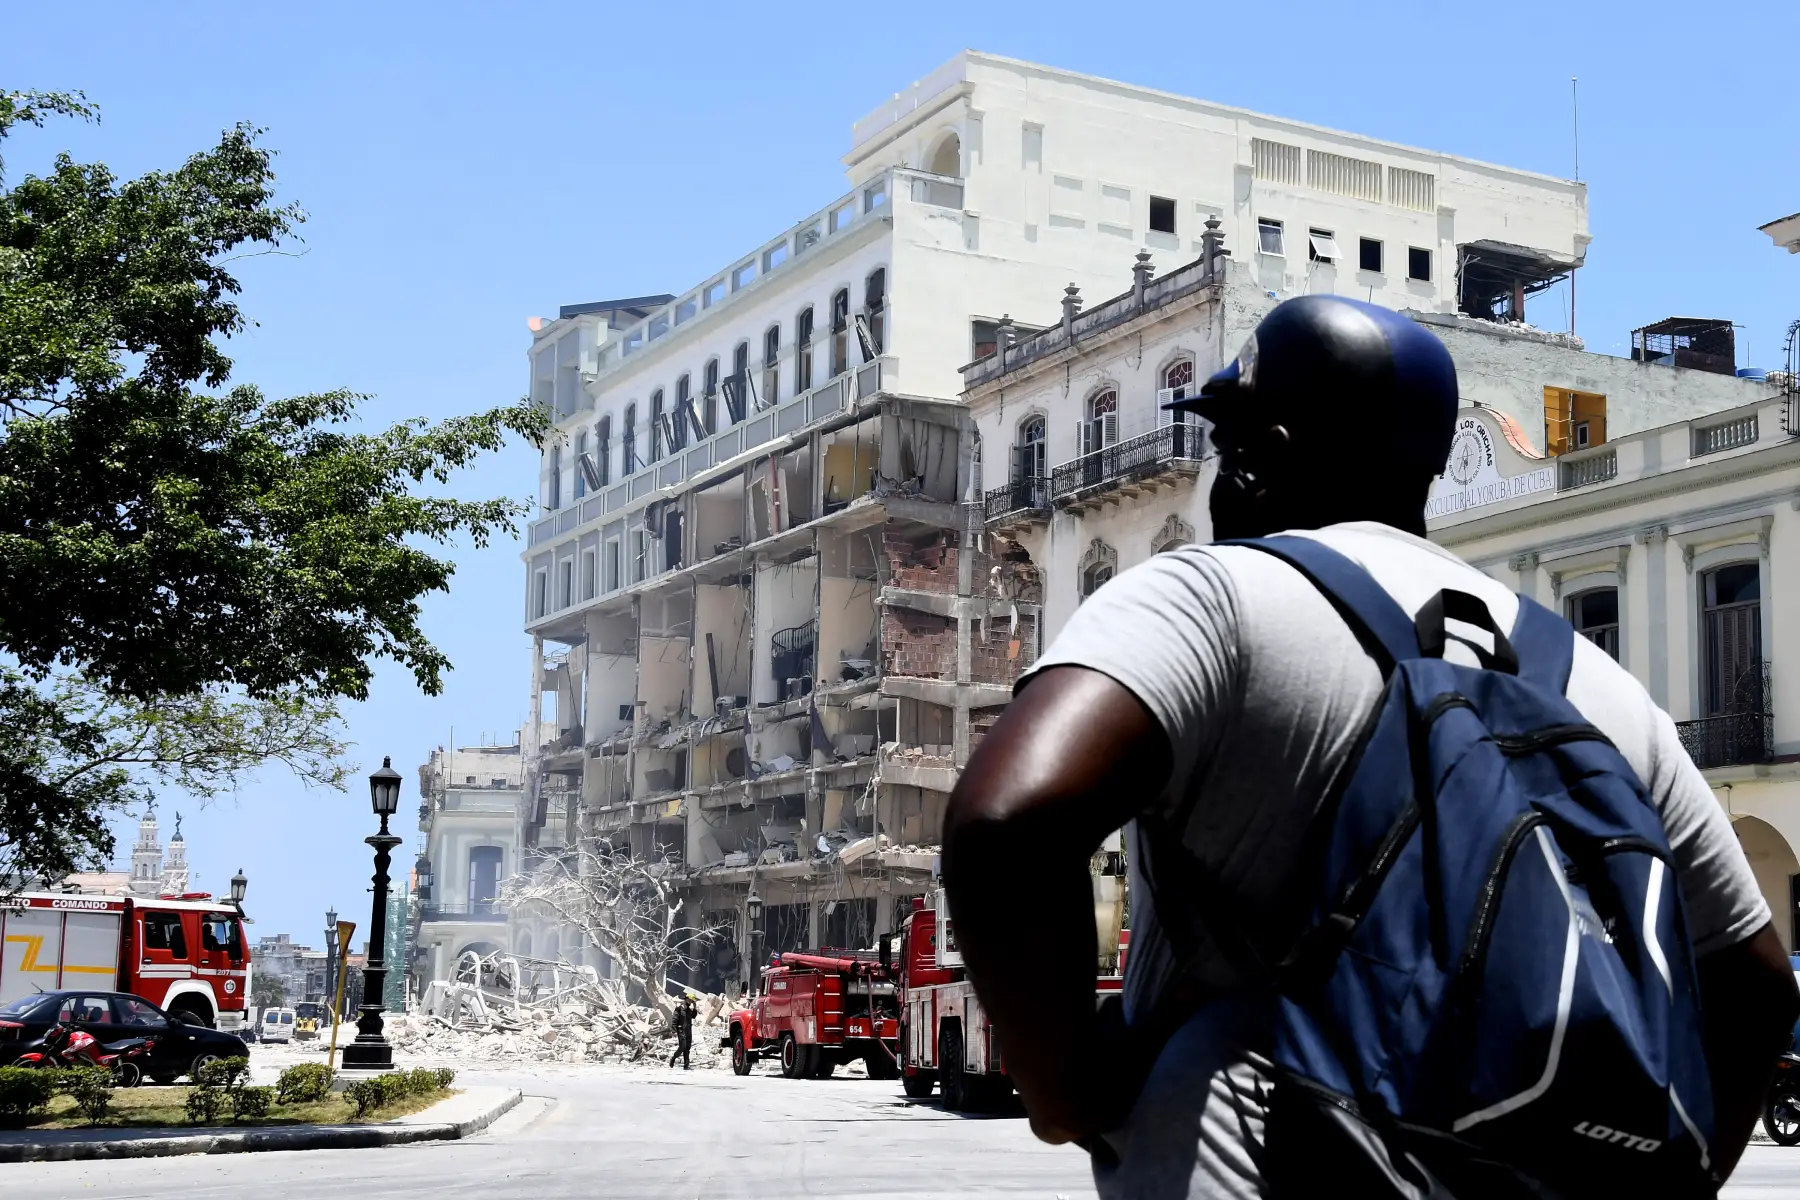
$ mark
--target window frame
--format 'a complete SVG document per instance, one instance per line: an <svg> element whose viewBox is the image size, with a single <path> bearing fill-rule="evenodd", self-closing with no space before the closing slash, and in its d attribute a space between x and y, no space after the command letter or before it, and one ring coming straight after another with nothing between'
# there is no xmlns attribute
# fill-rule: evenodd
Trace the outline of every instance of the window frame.
<svg viewBox="0 0 1800 1200"><path fill-rule="evenodd" d="M1385 244L1383 240L1359 235L1359 270L1374 274L1383 274L1385 263ZM1376 264L1373 268L1367 265L1368 251L1370 247L1374 247Z"/></svg>
<svg viewBox="0 0 1800 1200"><path fill-rule="evenodd" d="M1335 232L1327 229L1308 227L1308 261L1336 266L1341 261L1342 253L1337 244ZM1320 242L1325 243L1331 253L1325 254L1320 251Z"/></svg>
<svg viewBox="0 0 1800 1200"><path fill-rule="evenodd" d="M1432 282L1433 254L1431 249L1408 245L1408 273L1407 277L1409 282ZM1423 256L1425 274L1417 274L1418 256Z"/></svg>
<svg viewBox="0 0 1800 1200"><path fill-rule="evenodd" d="M1257 252L1268 256L1285 258L1285 223L1279 219L1263 217L1257 217ZM1267 234L1271 232L1274 236L1274 241L1277 248L1273 250L1267 249Z"/></svg>
<svg viewBox="0 0 1800 1200"><path fill-rule="evenodd" d="M1149 231L1179 236L1178 200L1172 198L1151 194L1148 198L1147 227ZM1157 219L1159 205L1165 205L1168 219L1168 228L1159 227Z"/></svg>

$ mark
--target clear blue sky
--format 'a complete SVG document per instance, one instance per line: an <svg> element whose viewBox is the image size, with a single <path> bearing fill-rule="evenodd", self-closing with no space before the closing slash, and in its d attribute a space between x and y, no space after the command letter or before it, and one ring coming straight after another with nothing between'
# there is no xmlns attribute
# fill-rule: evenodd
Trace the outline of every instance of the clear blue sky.
<svg viewBox="0 0 1800 1200"><path fill-rule="evenodd" d="M1592 249L1580 282L1579 328L1592 348L1619 353L1632 327L1673 314L1728 317L1740 323L1740 363L1776 364L1781 329L1800 313L1800 258L1779 253L1755 226L1800 209L1800 156L1785 52L1800 42L1800 12L1790 3L1690 4L1132 4L733 6L167 4L11 5L0 41L0 87L82 88L105 112L99 128L60 123L8 143L9 176L40 169L57 148L128 174L174 165L237 120L267 126L284 196L308 210L305 255L243 262L244 304L261 326L232 345L238 376L279 394L343 386L374 393L371 420L450 415L516 399L525 389L526 318L574 301L681 289L837 195L851 121L966 46L1548 173L1572 174L1569 77L1581 77L1581 175L1590 185ZM407 777L401 831L411 836L417 765L435 744L507 735L525 716L528 668L516 543L459 551L452 592L427 603L427 627L457 665L441 698L424 698L401 671L382 670L371 701L348 714L364 772L389 754ZM367 791L311 792L273 770L237 799L188 813L186 827L201 886L217 889L242 865L259 933L290 931L317 944L326 906L367 921ZM466 494L533 496L533 456L518 448L488 461L459 485ZM1535 301L1533 323L1563 328L1558 298Z"/></svg>

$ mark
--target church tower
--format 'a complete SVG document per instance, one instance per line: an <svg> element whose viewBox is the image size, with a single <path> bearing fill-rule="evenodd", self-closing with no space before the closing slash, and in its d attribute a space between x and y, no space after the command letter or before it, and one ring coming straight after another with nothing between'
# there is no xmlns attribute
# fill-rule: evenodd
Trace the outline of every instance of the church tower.
<svg viewBox="0 0 1800 1200"><path fill-rule="evenodd" d="M189 890L189 872L185 854L185 840L181 830L181 816L177 813L174 833L168 846L168 856L161 873L160 894L180 896Z"/></svg>
<svg viewBox="0 0 1800 1200"><path fill-rule="evenodd" d="M147 805L139 826L137 838L132 854L132 864L129 889L133 894L155 896L160 892L163 873L163 850L158 837L158 828L153 805Z"/></svg>

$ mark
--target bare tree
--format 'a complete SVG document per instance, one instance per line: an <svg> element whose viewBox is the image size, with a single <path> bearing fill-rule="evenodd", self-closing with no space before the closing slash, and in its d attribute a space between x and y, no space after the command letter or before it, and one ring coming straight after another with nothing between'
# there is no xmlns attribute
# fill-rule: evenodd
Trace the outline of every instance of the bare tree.
<svg viewBox="0 0 1800 1200"><path fill-rule="evenodd" d="M696 953L720 933L716 928L691 926L682 920L683 903L664 866L638 860L603 839L582 838L578 854L545 858L528 872L511 877L502 885L501 900L514 911L536 905L579 931L613 962L611 976L592 983L598 1018L607 1037L630 1047L636 1059L670 1031L673 1003L667 987L671 970L697 965Z"/></svg>

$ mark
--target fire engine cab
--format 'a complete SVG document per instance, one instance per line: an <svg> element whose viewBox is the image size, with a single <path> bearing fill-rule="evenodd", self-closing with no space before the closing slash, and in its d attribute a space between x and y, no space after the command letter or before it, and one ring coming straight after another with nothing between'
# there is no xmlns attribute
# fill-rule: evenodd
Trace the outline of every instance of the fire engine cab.
<svg viewBox="0 0 1800 1200"><path fill-rule="evenodd" d="M724 1044L731 1049L733 1070L739 1075L749 1075L758 1057L776 1057L783 1076L790 1078L827 1078L840 1065L861 1059L871 1078L893 1078L897 1071L895 1059L898 1029L894 1004L894 987L884 966L873 952L827 949L814 952L785 952L774 955L762 974L760 991L730 1016Z"/></svg>
<svg viewBox="0 0 1800 1200"><path fill-rule="evenodd" d="M151 899L57 893L22 893L0 898L0 1003L35 992L88 986L133 993L170 1012L213 1027L234 1031L243 1026L251 985L251 969L240 910L203 892Z"/></svg>
<svg viewBox="0 0 1800 1200"><path fill-rule="evenodd" d="M945 1109L980 1110L999 1104L1011 1091L997 1036L967 975L956 942L944 891L917 898L896 939L882 938L881 958L891 962L900 1007L901 1077L906 1096L927 1098L936 1085ZM1115 832L1096 855L1092 868L1096 925L1101 950L1096 975L1096 1002L1121 990L1130 932L1122 928L1125 896L1125 866L1120 835Z"/></svg>

